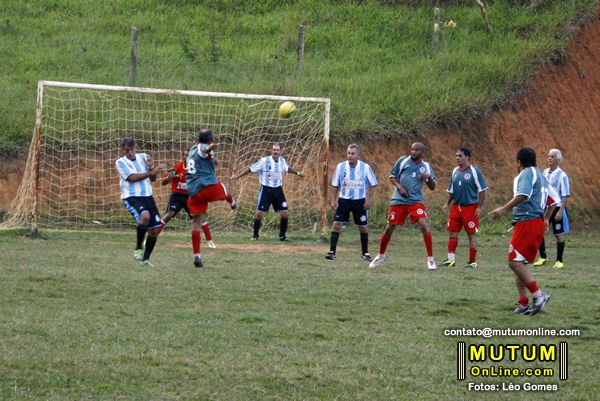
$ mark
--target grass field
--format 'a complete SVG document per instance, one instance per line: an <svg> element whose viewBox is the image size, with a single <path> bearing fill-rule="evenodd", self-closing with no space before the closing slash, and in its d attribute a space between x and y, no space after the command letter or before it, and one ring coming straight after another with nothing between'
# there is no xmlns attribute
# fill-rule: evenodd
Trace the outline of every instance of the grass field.
<svg viewBox="0 0 600 401"><path fill-rule="evenodd" d="M132 259L133 231L120 233L43 232L47 240L30 240L14 232L0 232L0 400L274 400L305 399L309 400L542 399L587 400L596 398L600 388L596 375L600 358L598 326L600 322L597 262L600 258L599 229L577 229L568 242L564 271L545 267L536 270L537 281L553 297L545 311L536 317L516 316L511 313L516 297L512 275L505 266L508 236L482 234L479 270L450 269L426 270L423 244L416 229L397 230L390 246L389 261L379 270L370 272L358 256L358 235L353 227L343 232L337 261L325 261L326 245L304 236L285 246L267 233L258 244L250 243L247 235L215 236L218 250L203 249L205 270L192 269L188 234L167 232L161 237L153 256L154 269L143 269ZM456 379L456 348L458 340L473 344L539 343L552 344L567 340L569 347L569 381L547 378L508 378ZM471 338L442 336L444 329L462 327L581 329L580 337ZM558 393L505 392L479 393L467 391L467 382L498 383L559 383ZM434 238L438 263L445 257L445 233L436 230ZM459 261L466 257L466 237L460 236ZM370 247L375 255L379 233L372 233ZM555 256L551 244L548 255Z"/></svg>

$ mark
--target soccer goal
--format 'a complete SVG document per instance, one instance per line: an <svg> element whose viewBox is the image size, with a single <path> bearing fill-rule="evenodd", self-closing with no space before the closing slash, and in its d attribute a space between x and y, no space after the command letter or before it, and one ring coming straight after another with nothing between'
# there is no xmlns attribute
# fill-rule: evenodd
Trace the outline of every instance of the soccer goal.
<svg viewBox="0 0 600 401"><path fill-rule="evenodd" d="M209 126L215 134L217 144L217 175L235 195L240 208L233 213L225 202L219 202L209 205L209 222L214 228L227 231L242 231L252 226L259 187L258 177L252 176L230 183L230 177L269 153L274 142L281 143L282 155L295 169L303 172L306 178L288 176L283 179L294 230L321 232L326 225L327 197L327 163L329 148L330 99L316 98L159 89L40 81L38 87L35 129L22 182L2 228L30 227L34 233L40 228L94 229L103 227L113 229L134 224L121 201L114 161L121 156L120 143L123 138L135 138L139 151L151 154L155 161L168 167L181 159L183 151L194 145L199 129ZM164 213L170 192L170 185L160 186L160 179L154 183L155 197L159 210ZM298 108L292 117L282 119L277 113L280 102L293 100ZM169 226L180 228L191 227L184 210ZM266 226L277 224L275 218L265 220Z"/></svg>

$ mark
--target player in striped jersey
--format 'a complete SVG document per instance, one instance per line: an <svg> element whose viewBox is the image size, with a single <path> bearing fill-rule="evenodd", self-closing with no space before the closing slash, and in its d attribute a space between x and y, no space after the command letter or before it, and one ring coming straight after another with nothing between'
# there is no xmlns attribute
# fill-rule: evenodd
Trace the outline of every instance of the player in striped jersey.
<svg viewBox="0 0 600 401"><path fill-rule="evenodd" d="M427 216L422 189L424 183L432 192L436 186L436 176L430 164L422 159L427 146L420 142L414 142L411 147L410 154L399 158L392 169L390 179L395 188L391 200L386 227L381 237L379 255L370 263L369 268L375 268L382 264L386 258L385 253L396 225L404 225L407 216L410 215L410 223L418 222L425 244L427 255L427 264L429 271L437 268L433 255L433 250L431 228Z"/></svg>
<svg viewBox="0 0 600 401"><path fill-rule="evenodd" d="M347 160L338 164L332 178L333 193L331 206L335 213L330 242L330 250L325 257L329 260L336 259L336 249L341 229L344 224L348 224L350 212L352 212L354 222L359 229L362 254L361 258L366 261L372 261L371 256L368 251L368 211L372 203L374 192L378 182L375 174L369 165L357 159L360 155L360 147L356 144L350 144L347 149Z"/></svg>
<svg viewBox="0 0 600 401"><path fill-rule="evenodd" d="M271 152L271 156L267 156L262 158L243 171L231 177L233 181L251 173L258 173L261 187L259 191L257 209L254 222L254 230L252 240L258 240L263 216L267 213L272 204L275 211L280 213L280 226L279 237L280 241L290 241L286 235L288 226L289 208L283 190L283 173L291 173L303 179L304 177L302 173L293 169L281 155L281 147L279 143L274 143Z"/></svg>
<svg viewBox="0 0 600 401"><path fill-rule="evenodd" d="M477 252L477 241L476 236L479 225L479 217L485 198L485 191L489 188L479 168L470 163L471 152L468 148L460 147L455 154L457 165L452 173L448 188L448 199L443 209L446 213L450 209L447 225L447 230L449 234L448 247L448 259L441 265L452 267L456 265L455 254L458 244L458 236L463 226L468 237L469 245L469 260L465 266L467 268L477 268L476 256Z"/></svg>
<svg viewBox="0 0 600 401"><path fill-rule="evenodd" d="M136 153L136 142L132 139L123 139L121 146L123 156L115 161L115 166L119 176L121 197L127 209L137 221L137 238L134 256L136 260L141 260L142 265L153 267L149 260L156 243L160 221L160 216L153 197L152 181L156 181L156 175L165 170L161 164L155 167L150 155L143 153ZM145 248L143 248L143 243L147 233Z"/></svg>
<svg viewBox="0 0 600 401"><path fill-rule="evenodd" d="M555 189L559 196L561 206L557 208L551 216L550 221L556 240L557 255L555 263L553 267L559 269L564 267L563 256L565 245L565 237L570 231L569 219L566 206L570 198L570 188L569 179L566 173L558 166L563 159L562 152L558 149L550 149L548 156L548 167L543 172L551 187ZM541 266L545 264L547 260L545 242L543 239L539 249L540 257L533 265L536 266Z"/></svg>
<svg viewBox="0 0 600 401"><path fill-rule="evenodd" d="M549 192L548 183L536 165L536 155L534 150L530 148L523 148L518 151L516 159L518 174L514 181L513 187L514 195L512 199L503 206L496 209L489 213L494 219L498 219L512 209L513 234L511 239L508 257L509 266L514 273L518 295L518 305L513 312L519 314L529 314L534 315L540 312L551 297L540 290L527 264L533 262L547 226L549 217L554 207L546 208ZM527 295L527 289L531 292L533 299L533 305L529 307L529 299Z"/></svg>
<svg viewBox="0 0 600 401"><path fill-rule="evenodd" d="M232 209L236 209L236 203L231 193L228 193L226 187L216 178L215 167L214 150L216 146L214 139L213 132L207 128L200 130L197 143L189 152L186 163L187 167L186 179L189 196L188 199L188 207L190 212L193 217L192 240L192 245L194 257L194 266L199 268L204 267L201 258L200 232L202 225L206 220L206 213L208 209L208 203L218 201L227 201L230 205Z"/></svg>

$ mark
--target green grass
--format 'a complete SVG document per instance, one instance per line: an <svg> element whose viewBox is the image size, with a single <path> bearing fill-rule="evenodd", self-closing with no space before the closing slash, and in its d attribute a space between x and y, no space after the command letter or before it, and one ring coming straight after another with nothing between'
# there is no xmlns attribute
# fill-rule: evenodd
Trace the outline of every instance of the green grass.
<svg viewBox="0 0 600 401"><path fill-rule="evenodd" d="M302 236L284 250L271 232L261 236L258 252L242 247L251 245L247 235L215 236L219 250L203 250L205 270L192 269L188 235L169 232L161 237L152 260L158 267L147 271L132 260L133 230L120 233L94 233L44 232L47 241L21 238L22 232L0 232L0 398L4 400L148 400L187 400L191 399L246 400L304 399L308 400L445 399L593 399L600 389L597 381L599 304L596 264L600 258L598 229L578 229L569 239L566 254L567 269L559 271L546 267L536 271L539 284L553 296L546 311L534 318L511 314L516 297L512 276L505 266L508 236L485 234L481 236L480 270L447 269L429 273L425 267L424 248L416 227L397 231L390 245L389 261L379 270L371 273L358 257L358 234L353 227L343 231L337 261L329 262L323 258L328 246ZM467 393L467 381L524 383L524 378L456 381L456 341L471 343L569 343L570 380L528 379L535 383L559 383L559 393ZM443 337L443 329L459 327L581 329L580 338L514 338L494 339ZM434 237L438 263L445 257L445 233L436 230ZM466 238L462 235L459 246L459 262L466 258ZM371 252L376 253L378 232L372 234ZM548 245L551 260L554 255L552 245Z"/></svg>
<svg viewBox="0 0 600 401"><path fill-rule="evenodd" d="M496 33L493 37L487 33L475 2L460 0L443 2L442 20L454 20L459 25L454 29L442 28L440 50L436 57L431 57L432 7L437 1L260 1L221 1L185 2L138 0L134 1L46 0L17 1L9 0L0 3L0 57L3 61L0 66L0 148L7 152L24 152L31 136L34 123L36 84L41 79L121 85L128 84L130 56L129 38L132 25L140 29L138 86L235 92L331 97L333 140L358 133L377 133L389 136L410 134L438 121L451 122L466 114L476 114L511 97L515 89L526 82L534 67L543 60L560 59L576 26L594 13L597 5L595 0L498 0L489 5L488 12ZM306 26L304 75L296 76L297 31L299 23Z"/></svg>

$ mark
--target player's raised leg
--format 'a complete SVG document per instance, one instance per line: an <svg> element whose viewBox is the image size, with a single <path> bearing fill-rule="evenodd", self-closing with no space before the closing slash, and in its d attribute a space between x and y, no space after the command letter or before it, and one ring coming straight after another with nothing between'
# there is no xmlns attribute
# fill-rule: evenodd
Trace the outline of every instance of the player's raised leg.
<svg viewBox="0 0 600 401"><path fill-rule="evenodd" d="M216 245L212 239L212 235L207 221L204 221L201 226L203 232L206 240L207 242L207 246L212 249L216 249Z"/></svg>

